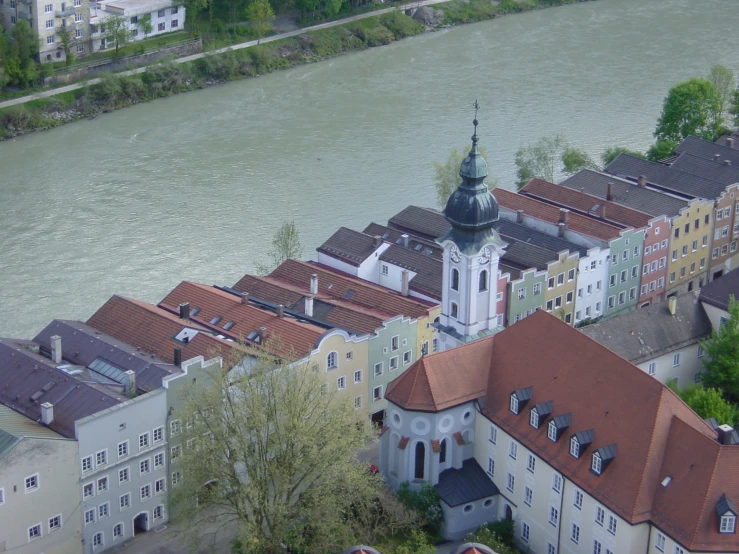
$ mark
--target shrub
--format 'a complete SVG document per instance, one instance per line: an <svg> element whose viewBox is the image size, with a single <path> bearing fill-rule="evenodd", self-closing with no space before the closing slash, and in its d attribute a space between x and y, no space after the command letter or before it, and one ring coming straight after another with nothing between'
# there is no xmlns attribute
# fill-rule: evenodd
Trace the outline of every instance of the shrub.
<svg viewBox="0 0 739 554"><path fill-rule="evenodd" d="M394 41L394 35L388 28L371 20L366 20L368 23L356 24L348 27L349 30L355 34L368 46L372 47L389 44Z"/></svg>
<svg viewBox="0 0 739 554"><path fill-rule="evenodd" d="M494 523L490 523L482 526L474 533L470 534L465 540L471 542L482 544L489 547L498 554L520 554L520 551L513 545L513 521L503 520ZM502 535L492 529L495 529L505 534L507 538L505 541Z"/></svg>
<svg viewBox="0 0 739 554"><path fill-rule="evenodd" d="M435 531L439 530L443 521L443 514L438 494L435 488L427 481L421 482L421 488L418 492L411 490L408 482L402 483L397 492L397 496L406 507L415 511L423 517L427 525Z"/></svg>
<svg viewBox="0 0 739 554"><path fill-rule="evenodd" d="M424 26L410 17L400 12L391 12L380 17L381 24L390 30L393 34L396 40L422 33L424 30Z"/></svg>

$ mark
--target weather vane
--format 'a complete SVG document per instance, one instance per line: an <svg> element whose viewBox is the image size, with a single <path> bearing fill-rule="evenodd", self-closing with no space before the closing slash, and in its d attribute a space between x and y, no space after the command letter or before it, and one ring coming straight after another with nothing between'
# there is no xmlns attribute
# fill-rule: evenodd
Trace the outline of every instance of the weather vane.
<svg viewBox="0 0 739 554"><path fill-rule="evenodd" d="M478 101L476 100L474 104L475 112L475 117L473 121L474 129L473 137L472 138L475 143L477 140L476 129L478 124L477 115L477 114L479 107Z"/></svg>

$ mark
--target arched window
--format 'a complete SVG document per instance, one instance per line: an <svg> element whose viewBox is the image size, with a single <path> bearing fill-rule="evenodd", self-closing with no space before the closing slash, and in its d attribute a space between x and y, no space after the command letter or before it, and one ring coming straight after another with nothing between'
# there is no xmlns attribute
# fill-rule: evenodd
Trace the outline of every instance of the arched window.
<svg viewBox="0 0 739 554"><path fill-rule="evenodd" d="M488 274L487 270L484 270L480 272L479 277L479 286L478 288L479 292L487 291L488 289Z"/></svg>
<svg viewBox="0 0 739 554"><path fill-rule="evenodd" d="M451 317L457 319L458 317L458 306L456 303L452 302L451 305Z"/></svg>
<svg viewBox="0 0 739 554"><path fill-rule="evenodd" d="M442 464L446 462L447 448L447 439L445 438L441 440L440 447L439 463Z"/></svg>
<svg viewBox="0 0 739 554"><path fill-rule="evenodd" d="M414 475L414 479L420 480L424 479L425 469L425 445L421 442L417 442L415 448L415 458Z"/></svg>
<svg viewBox="0 0 739 554"><path fill-rule="evenodd" d="M451 289L457 291L459 290L459 272L456 268L452 268L451 277Z"/></svg>
<svg viewBox="0 0 739 554"><path fill-rule="evenodd" d="M337 352L333 351L335 352L331 352L327 355L327 359L326 364L328 370L337 368L338 366L338 356Z"/></svg>

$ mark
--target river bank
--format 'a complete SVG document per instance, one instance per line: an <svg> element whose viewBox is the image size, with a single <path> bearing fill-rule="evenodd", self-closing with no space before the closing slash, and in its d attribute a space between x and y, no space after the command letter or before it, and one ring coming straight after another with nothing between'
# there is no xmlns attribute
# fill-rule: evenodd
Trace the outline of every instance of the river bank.
<svg viewBox="0 0 739 554"><path fill-rule="evenodd" d="M419 21L399 11L364 18L326 29L312 31L248 48L229 50L182 63L175 60L148 67L145 71L127 75L106 75L93 85L13 106L0 110L0 140L48 129L70 122L92 118L98 115L135 104L231 81L263 75L277 70L320 61L345 53L383 45L425 32L447 27L497 18L505 15L588 0L501 0L494 3L487 0L456 0L421 9L425 11Z"/></svg>

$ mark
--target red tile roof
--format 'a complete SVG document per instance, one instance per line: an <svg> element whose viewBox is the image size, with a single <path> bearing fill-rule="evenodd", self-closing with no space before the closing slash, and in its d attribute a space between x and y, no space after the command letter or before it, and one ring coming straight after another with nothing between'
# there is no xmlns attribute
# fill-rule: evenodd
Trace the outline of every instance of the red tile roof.
<svg viewBox="0 0 739 554"><path fill-rule="evenodd" d="M248 350L235 343L213 336L208 329L193 322L185 322L177 316L150 304L116 295L108 300L86 323L131 345L136 346L170 363L174 362L174 347L180 347L182 355L182 362L200 355L207 359L221 355L227 363L235 349L240 353L249 354ZM187 344L175 340L175 336L185 327L199 331Z"/></svg>
<svg viewBox="0 0 739 554"><path fill-rule="evenodd" d="M558 224L560 216L560 208L523 195L497 188L494 192L500 206L514 211L523 210L524 215L543 220L553 224ZM575 213L569 211L568 229L589 236L604 240L609 240L619 237L621 229L616 226Z"/></svg>
<svg viewBox="0 0 739 554"><path fill-rule="evenodd" d="M190 306L190 320L216 333L243 342L251 333L264 328L270 340L269 345L276 355L295 359L299 359L309 354L326 331L324 328L298 321L291 316L278 317L275 312L248 304L243 304L240 297L218 289L214 287L183 281L159 303L159 307L177 315L181 303L188 302ZM222 318L215 324L209 323L217 317ZM196 315L191 315L195 309L199 309ZM231 323L229 330L223 327Z"/></svg>
<svg viewBox="0 0 739 554"><path fill-rule="evenodd" d="M736 550L736 536L717 534L715 504L723 492L730 498L739 499L739 446L718 446L715 431L669 389L650 376L552 315L540 311L495 335L448 351L424 357L390 384L385 398L408 410L437 411L484 396L482 414L599 501L632 524L652 520L666 530L683 529L682 534L669 533L688 549L704 551ZM529 423L528 408L550 400L553 404L552 417L571 413L571 425L556 444L547 438L546 424L535 430ZM599 477L590 471L591 455L596 449L617 444L617 456ZM569 435L593 428L595 440L578 460L569 454ZM508 409L511 392L532 386L532 397L517 416ZM667 474L673 481L665 488L660 484Z"/></svg>
<svg viewBox="0 0 739 554"><path fill-rule="evenodd" d="M521 192L531 197L553 204L582 212L586 215L591 214L599 219L639 229L648 226L651 216L647 214L610 201L566 187L535 178L522 188Z"/></svg>

